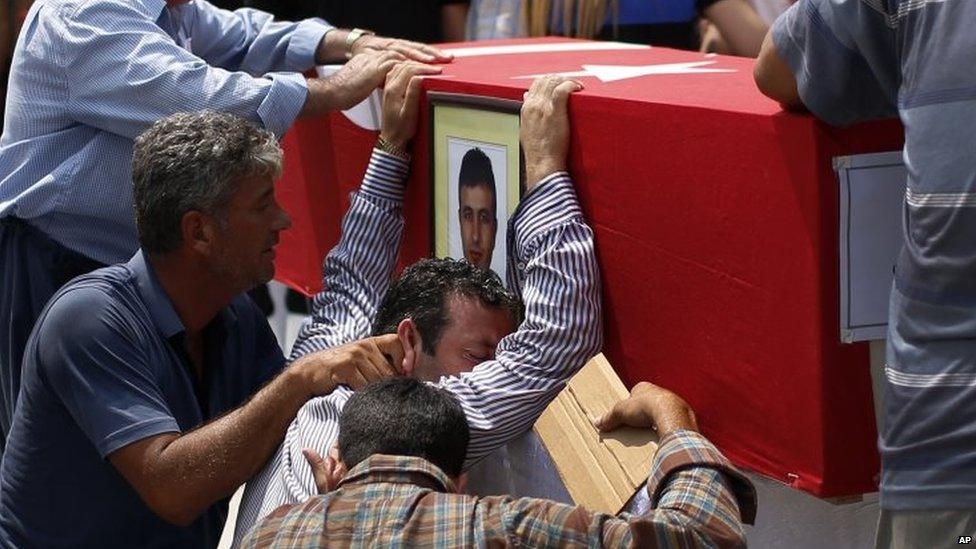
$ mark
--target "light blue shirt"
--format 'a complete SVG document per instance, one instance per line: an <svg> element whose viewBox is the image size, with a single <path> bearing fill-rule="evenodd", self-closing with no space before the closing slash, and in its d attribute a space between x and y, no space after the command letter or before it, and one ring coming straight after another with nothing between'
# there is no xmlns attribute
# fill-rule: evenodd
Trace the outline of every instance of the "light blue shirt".
<svg viewBox="0 0 976 549"><path fill-rule="evenodd" d="M138 249L132 194L131 165L133 139L157 120L176 112L210 109L239 115L281 136L287 130L302 108L308 93L305 80L299 72L313 67L316 47L330 27L319 19L297 23L277 22L268 14L246 8L229 13L201 0L168 9L165 0L39 0L31 7L17 43L9 79L4 130L0 142L0 217L17 216L68 248L106 264L124 261Z"/></svg>

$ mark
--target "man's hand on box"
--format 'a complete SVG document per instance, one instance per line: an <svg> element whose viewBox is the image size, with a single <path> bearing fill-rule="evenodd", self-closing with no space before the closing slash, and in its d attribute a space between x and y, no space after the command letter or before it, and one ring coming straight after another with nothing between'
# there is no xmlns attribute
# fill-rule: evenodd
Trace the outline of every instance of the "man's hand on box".
<svg viewBox="0 0 976 549"><path fill-rule="evenodd" d="M525 156L526 168L526 191L530 190L544 177L554 172L566 170L569 145L569 131L568 98L570 93L584 89L580 82L553 75L537 78L525 95L521 113L520 139Z"/></svg>
<svg viewBox="0 0 976 549"><path fill-rule="evenodd" d="M613 409L596 422L596 427L602 431L609 431L621 426L656 428L661 438L680 429L697 431L698 429L694 412L684 400L672 392L647 382L640 382L632 390L629 397L617 403Z"/></svg>
<svg viewBox="0 0 976 549"><path fill-rule="evenodd" d="M380 138L403 151L415 134L418 124L420 89L423 76L441 73L440 67L413 62L404 62L397 65L388 75L384 89Z"/></svg>
<svg viewBox="0 0 976 549"><path fill-rule="evenodd" d="M324 80L330 89L331 109L338 110L346 110L365 100L374 90L382 86L388 74L397 64L405 59L402 54L392 51L369 50L353 57L336 72Z"/></svg>
<svg viewBox="0 0 976 549"><path fill-rule="evenodd" d="M448 54L435 47L421 43L372 35L364 35L353 43L350 53L355 54L370 51L389 51L398 53L407 59L427 63L445 63L453 60L453 55Z"/></svg>

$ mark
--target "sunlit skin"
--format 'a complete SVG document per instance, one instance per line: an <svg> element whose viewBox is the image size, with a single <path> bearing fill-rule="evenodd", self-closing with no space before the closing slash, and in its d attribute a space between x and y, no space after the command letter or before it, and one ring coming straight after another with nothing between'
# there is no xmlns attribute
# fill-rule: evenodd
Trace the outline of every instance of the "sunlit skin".
<svg viewBox="0 0 976 549"><path fill-rule="evenodd" d="M279 240L279 232L291 227L291 219L276 200L273 180L269 177L253 177L242 181L222 213L223 219L217 223L219 229L213 264L214 271L220 271L227 284L242 292L271 280L274 274L275 247Z"/></svg>
<svg viewBox="0 0 976 549"><path fill-rule="evenodd" d="M432 355L418 353L415 376L426 381L436 381L443 375L453 376L472 369L482 362L494 359L497 345L506 336L514 331L515 326L506 309L485 307L478 298L466 297L451 297L446 305L449 322L444 328Z"/></svg>
<svg viewBox="0 0 976 549"><path fill-rule="evenodd" d="M497 226L496 207L494 198L490 188L486 185L461 186L459 201L459 219L463 253L466 260L475 265L484 268L490 268L495 242Z"/></svg>

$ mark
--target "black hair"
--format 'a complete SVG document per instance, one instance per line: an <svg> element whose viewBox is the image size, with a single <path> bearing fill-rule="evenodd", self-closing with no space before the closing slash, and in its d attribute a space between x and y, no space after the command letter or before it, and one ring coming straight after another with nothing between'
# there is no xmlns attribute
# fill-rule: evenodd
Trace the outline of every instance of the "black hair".
<svg viewBox="0 0 976 549"><path fill-rule="evenodd" d="M447 316L447 300L452 296L476 298L486 307L506 310L515 326L521 322L522 310L521 302L517 296L505 288L497 274L489 269L476 266L466 261L445 258L441 259L424 259L406 268L398 278L392 282L379 307L372 326L372 335L395 333L400 322L407 318L411 318L419 331L424 352L432 355L444 329L451 322Z"/></svg>
<svg viewBox="0 0 976 549"><path fill-rule="evenodd" d="M462 158L459 174L458 184L459 196L460 201L460 190L466 187L470 187L485 186L490 190L492 198L493 207L497 201L495 181L490 159L480 148L472 148L466 152Z"/></svg>
<svg viewBox="0 0 976 549"><path fill-rule="evenodd" d="M374 454L417 457L425 459L438 467L448 475L455 478L460 475L467 451L470 434L464 412L455 396L447 391L409 377L394 377L373 382L350 397L339 419L338 447L342 460L350 469Z"/></svg>

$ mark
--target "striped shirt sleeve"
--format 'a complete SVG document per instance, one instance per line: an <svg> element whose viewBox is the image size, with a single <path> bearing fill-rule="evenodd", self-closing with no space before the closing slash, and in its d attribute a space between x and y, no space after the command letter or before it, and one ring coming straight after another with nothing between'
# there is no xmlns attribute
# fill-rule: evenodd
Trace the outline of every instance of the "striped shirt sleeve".
<svg viewBox="0 0 976 549"><path fill-rule="evenodd" d="M315 67L315 53L324 35L334 27L320 19L314 18L296 22L278 21L269 13L255 9L243 8L231 11L218 8L205 1L197 0L192 3L192 19L186 22L192 36L192 49L194 54L198 55L212 65L232 71L243 71L253 75L261 75L273 71L303 72Z"/></svg>
<svg viewBox="0 0 976 549"><path fill-rule="evenodd" d="M109 132L132 139L160 118L182 111L213 110L241 116L280 136L289 128L303 106L308 94L306 81L300 73L251 74L212 66L192 52L194 41L201 48L209 39L203 28L182 47L135 3L115 1L84 2L79 9L52 20L52 31L61 36L58 51L52 56L60 64L68 95L65 111L73 120ZM163 22L174 27L185 23L179 17L171 16L165 11L157 16ZM237 54L247 58L248 50L238 48ZM252 55L260 56L262 52L255 50Z"/></svg>
<svg viewBox="0 0 976 549"><path fill-rule="evenodd" d="M324 264L323 282L324 290L314 297L311 320L301 330L292 349L291 359L363 338L369 335L371 322L386 291L394 268L403 228L402 208L403 186L409 167L405 161L374 148L360 191L354 194L351 205L342 222L340 243L328 254Z"/></svg>
<svg viewBox="0 0 976 549"><path fill-rule="evenodd" d="M867 119L897 116L895 91L901 78L894 69L901 65L896 59L896 33L883 9L863 0L800 0L794 4L775 21L771 30L777 52L790 68L796 80L798 92L804 105L820 118L834 125L846 125Z"/></svg>

